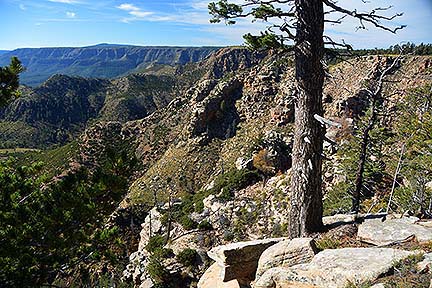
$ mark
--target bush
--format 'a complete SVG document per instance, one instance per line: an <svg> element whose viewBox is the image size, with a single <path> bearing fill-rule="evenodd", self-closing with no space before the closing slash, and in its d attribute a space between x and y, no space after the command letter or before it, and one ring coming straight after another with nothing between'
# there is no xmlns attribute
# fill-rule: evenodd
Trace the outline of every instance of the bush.
<svg viewBox="0 0 432 288"><path fill-rule="evenodd" d="M323 238L317 240L316 242L316 246L319 251L322 251L326 249L335 249L340 248L342 244L340 240L327 237L323 237Z"/></svg>
<svg viewBox="0 0 432 288"><path fill-rule="evenodd" d="M150 238L148 243L145 248L148 252L153 253L157 250L155 249L160 249L164 247L165 241L164 237L161 235L155 235Z"/></svg>
<svg viewBox="0 0 432 288"><path fill-rule="evenodd" d="M198 229L203 230L212 230L213 228L213 226L206 220L204 220L198 224Z"/></svg>
<svg viewBox="0 0 432 288"><path fill-rule="evenodd" d="M199 256L196 250L188 248L186 248L177 255L176 258L178 261L180 263L187 267L195 265L197 261L197 257Z"/></svg>
<svg viewBox="0 0 432 288"><path fill-rule="evenodd" d="M258 153L253 156L253 166L266 175L271 175L275 173L275 169L274 164L269 157L267 149L261 149Z"/></svg>
<svg viewBox="0 0 432 288"><path fill-rule="evenodd" d="M188 215L183 215L180 220L181 225L187 230L189 230L197 228L197 223L191 219Z"/></svg>
<svg viewBox="0 0 432 288"><path fill-rule="evenodd" d="M213 188L209 190L210 194L220 194L219 198L228 201L232 199L234 191L239 190L259 181L261 179L257 171L243 170L232 169L226 173L221 175L215 180L215 184Z"/></svg>
<svg viewBox="0 0 432 288"><path fill-rule="evenodd" d="M146 269L151 278L155 283L156 284L161 284L168 281L166 280L169 279L170 274L169 273L162 264L158 260L153 257L151 257Z"/></svg>
<svg viewBox="0 0 432 288"><path fill-rule="evenodd" d="M156 248L153 252L153 256L158 259L164 259L171 258L174 254L172 249L168 248Z"/></svg>

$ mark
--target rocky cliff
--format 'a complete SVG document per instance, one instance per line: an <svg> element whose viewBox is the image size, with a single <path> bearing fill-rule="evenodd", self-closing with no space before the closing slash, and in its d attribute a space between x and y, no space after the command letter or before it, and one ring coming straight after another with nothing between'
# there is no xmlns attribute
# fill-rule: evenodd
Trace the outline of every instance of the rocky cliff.
<svg viewBox="0 0 432 288"><path fill-rule="evenodd" d="M170 234L171 241L164 248L173 250L174 255L180 255L185 248L192 247L198 254L195 270L177 261L174 256L159 259L162 271L183 285L193 285L196 273L201 274L208 261L204 253L216 245L242 240L280 236L284 235L287 221L286 212L289 208L290 156L294 90L293 71L290 60L275 53L263 55L255 54L239 49L223 49L198 66L195 71L206 71L190 88L181 93L166 107L143 119L125 123L121 131L123 137L135 143L135 153L145 167L131 187L128 195L121 204L123 210L137 205L157 206L143 225L140 248L131 257L131 263L135 263L126 270L124 279L133 279L137 284L148 285L154 281L160 281L153 270L157 253L148 250L152 237ZM353 123L366 112L367 100L363 99L361 92L367 83L374 81L378 67L385 67L394 57L368 56L355 59L349 63L342 63L330 68L333 76L327 79L325 91L326 117L338 123ZM390 119L394 119L395 104L414 87L430 83L430 57L418 57L406 56L388 78L384 86ZM334 127L330 126L327 133L326 156L330 161L325 163L326 191L335 183L345 180L336 177L334 171L339 167L334 157L335 148L331 143L340 141ZM236 64L236 70L231 69L233 60Z"/></svg>
<svg viewBox="0 0 432 288"><path fill-rule="evenodd" d="M61 74L86 77L109 78L117 77L132 72L137 72L148 69L155 69L154 67L166 65L172 66L201 61L218 49L214 47L147 47L124 45L117 45L101 44L93 46L76 48L75 47L53 48L23 48L5 52L0 55L0 67L9 64L11 56L17 56L22 62L27 69L21 76L21 82L28 85L35 86L40 84L54 74Z"/></svg>
<svg viewBox="0 0 432 288"><path fill-rule="evenodd" d="M181 66L164 75L138 74L112 80L88 80L93 84L78 94L85 96L82 104L90 114L97 110L98 123L87 128L80 138L80 160L82 165L97 166L108 149L123 145L138 159L141 165L134 175L128 192L116 211L111 216L107 225L118 225L125 229L133 227L142 231L133 235L139 240L123 273L123 280L138 287L196 287L198 280L211 263L207 253L221 264L231 264L219 258L226 250L213 247L228 244L236 249L245 248L249 255L259 256L279 251L262 252L270 245L285 240L280 238L286 234L289 197L294 98L295 94L294 70L290 56L275 52L255 53L239 48L223 48L199 63ZM324 168L326 200L330 199L332 187L349 180L339 173L341 158L335 153L346 140L344 134L351 134L367 111L371 102L363 93L378 77L379 71L395 60L395 56L364 56L329 67L324 93L325 117L336 124L327 126ZM402 100L413 88L431 84L431 57L406 56L400 60L385 80L383 92L386 117L381 124L392 129ZM317 249L310 239L301 241L307 248L285 241L280 257L289 256L288 247L307 252L305 257L292 257L309 263L289 262L294 265L302 265L294 270L289 267L290 278L286 279L279 274L267 274L257 287L286 287L278 284L295 280L295 285L300 285L293 275L299 273L308 279L300 287L312 287L317 283L322 287L334 280L346 285L349 277L339 279L316 279L310 275L322 262L331 267L332 262L315 256ZM350 226L325 237L320 247L333 245L332 238L350 243L358 229ZM251 253L249 244L229 244L238 241L255 240L259 238L272 238ZM400 257L388 257L384 265L372 273L389 272L393 266L388 264L412 254L402 252ZM225 280L239 279L239 283L249 285L253 273L236 278L232 268ZM363 252L343 250L323 253L329 257L345 257ZM204 276L210 278L221 271L221 266L212 265ZM333 195L339 201L350 199L349 192ZM256 268L259 259L247 259L247 266ZM58 92L59 98L76 95L72 92ZM259 277L264 275L270 266L260 267ZM241 268L244 263L230 259ZM378 250L368 251L375 257ZM142 211L140 218L136 214L136 210ZM381 250L392 255L393 250ZM370 209L381 209L374 204ZM391 147L399 148L397 143Z"/></svg>

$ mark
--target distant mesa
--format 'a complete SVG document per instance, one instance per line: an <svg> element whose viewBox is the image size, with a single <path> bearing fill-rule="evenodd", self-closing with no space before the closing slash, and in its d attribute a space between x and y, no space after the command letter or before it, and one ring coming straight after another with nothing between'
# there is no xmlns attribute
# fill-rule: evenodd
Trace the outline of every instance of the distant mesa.
<svg viewBox="0 0 432 288"><path fill-rule="evenodd" d="M27 69L21 76L21 83L31 86L38 86L54 74L63 74L73 76L77 76L99 78L113 78L129 74L135 72L145 71L145 69L155 65L167 65L172 66L201 61L221 47L184 47L150 46L138 46L119 44L100 43L96 45L85 47L63 47L41 48L22 48L11 51L0 51L0 66L4 66L8 64L12 56L17 56L22 62Z"/></svg>

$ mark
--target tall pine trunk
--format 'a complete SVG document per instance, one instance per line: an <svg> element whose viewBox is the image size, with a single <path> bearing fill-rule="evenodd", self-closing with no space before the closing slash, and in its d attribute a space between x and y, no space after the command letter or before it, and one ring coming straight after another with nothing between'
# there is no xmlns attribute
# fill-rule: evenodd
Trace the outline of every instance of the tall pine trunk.
<svg viewBox="0 0 432 288"><path fill-rule="evenodd" d="M294 143L292 155L293 164L292 168L291 197L289 228L290 238L299 237L312 232L319 231L322 227L322 215L323 211L322 202L322 149L324 130L319 122L314 118L315 114L323 116L322 95L324 77L324 72L322 64L324 49L323 37L324 21L323 4L322 0L295 0L297 17L296 46L295 55L297 91L295 107L295 122Z"/></svg>

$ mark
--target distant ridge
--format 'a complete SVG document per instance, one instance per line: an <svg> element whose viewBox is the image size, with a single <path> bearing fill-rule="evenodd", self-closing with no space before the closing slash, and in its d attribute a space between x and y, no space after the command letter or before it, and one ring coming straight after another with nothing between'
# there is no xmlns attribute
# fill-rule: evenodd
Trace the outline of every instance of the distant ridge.
<svg viewBox="0 0 432 288"><path fill-rule="evenodd" d="M59 47L37 48L22 48L0 54L0 67L9 64L11 56L17 56L22 62L27 69L21 76L21 83L31 86L35 86L39 85L53 75L56 74L97 78L113 78L135 72L140 71L144 71L148 68L155 65L167 65L172 66L201 61L220 48L218 47L179 47L157 46L140 46L117 44L103 43L86 47Z"/></svg>

